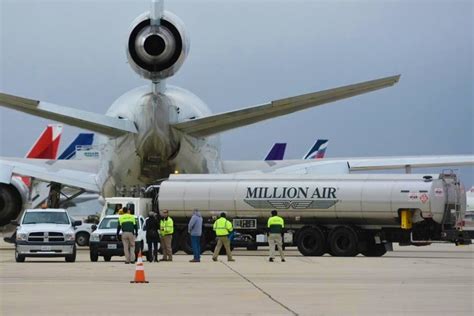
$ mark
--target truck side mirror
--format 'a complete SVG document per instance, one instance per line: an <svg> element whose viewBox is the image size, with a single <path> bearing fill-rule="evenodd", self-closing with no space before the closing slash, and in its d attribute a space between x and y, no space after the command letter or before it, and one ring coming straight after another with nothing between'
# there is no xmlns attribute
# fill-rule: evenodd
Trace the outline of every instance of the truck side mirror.
<svg viewBox="0 0 474 316"><path fill-rule="evenodd" d="M77 226L81 226L82 225L82 221L81 220L77 220L73 222L73 226L76 227Z"/></svg>
<svg viewBox="0 0 474 316"><path fill-rule="evenodd" d="M97 224L96 226L95 224L91 226L91 230L94 231L97 229Z"/></svg>
<svg viewBox="0 0 474 316"><path fill-rule="evenodd" d="M10 224L16 226L20 226L18 222L19 221L13 220L11 220Z"/></svg>

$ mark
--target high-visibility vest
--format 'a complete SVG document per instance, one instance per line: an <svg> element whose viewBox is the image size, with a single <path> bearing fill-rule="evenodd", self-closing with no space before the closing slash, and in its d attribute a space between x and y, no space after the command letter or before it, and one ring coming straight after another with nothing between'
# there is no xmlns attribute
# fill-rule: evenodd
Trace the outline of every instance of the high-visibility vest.
<svg viewBox="0 0 474 316"><path fill-rule="evenodd" d="M136 219L135 216L127 213L124 214L119 216L119 223L123 232L132 232L132 234L135 230L136 223Z"/></svg>
<svg viewBox="0 0 474 316"><path fill-rule="evenodd" d="M119 217L119 222L122 227L123 223L130 222L134 225L136 224L136 219L134 215L128 214L126 213L120 216Z"/></svg>
<svg viewBox="0 0 474 316"><path fill-rule="evenodd" d="M281 233L284 227L284 221L282 217L276 215L269 218L267 222L267 226L270 230L268 231L271 233Z"/></svg>
<svg viewBox="0 0 474 316"><path fill-rule="evenodd" d="M216 236L226 236L231 232L233 231L233 227L231 222L225 218L223 217L221 217L214 222L213 227L214 230L216 234Z"/></svg>
<svg viewBox="0 0 474 316"><path fill-rule="evenodd" d="M171 217L166 218L168 219L161 219L160 224L160 235L163 236L169 235L174 233L174 226L173 221Z"/></svg>

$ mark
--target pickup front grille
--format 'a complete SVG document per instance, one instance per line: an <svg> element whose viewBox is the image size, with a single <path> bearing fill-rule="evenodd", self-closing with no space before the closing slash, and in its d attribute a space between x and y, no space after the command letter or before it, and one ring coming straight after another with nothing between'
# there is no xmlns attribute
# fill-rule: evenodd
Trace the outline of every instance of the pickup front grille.
<svg viewBox="0 0 474 316"><path fill-rule="evenodd" d="M102 235L100 239L102 241L114 241L116 242L121 240L121 238L117 239L117 236L115 235Z"/></svg>
<svg viewBox="0 0 474 316"><path fill-rule="evenodd" d="M34 232L29 234L28 239L29 242L64 242L64 235L63 233L55 232Z"/></svg>

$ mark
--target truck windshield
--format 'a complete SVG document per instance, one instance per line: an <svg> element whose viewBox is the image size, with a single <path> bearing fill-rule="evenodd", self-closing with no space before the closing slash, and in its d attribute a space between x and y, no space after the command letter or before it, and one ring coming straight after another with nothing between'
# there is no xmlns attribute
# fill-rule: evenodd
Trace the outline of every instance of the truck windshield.
<svg viewBox="0 0 474 316"><path fill-rule="evenodd" d="M107 208L105 214L106 215L114 215L118 214L119 210L122 209L122 204L120 203L107 203Z"/></svg>
<svg viewBox="0 0 474 316"><path fill-rule="evenodd" d="M26 212L22 224L34 224L41 223L62 224L70 224L69 218L66 212Z"/></svg>
<svg viewBox="0 0 474 316"><path fill-rule="evenodd" d="M118 217L108 218L107 217L103 219L99 225L99 229L116 229L118 225ZM141 226L137 217L135 217L138 227L139 229Z"/></svg>

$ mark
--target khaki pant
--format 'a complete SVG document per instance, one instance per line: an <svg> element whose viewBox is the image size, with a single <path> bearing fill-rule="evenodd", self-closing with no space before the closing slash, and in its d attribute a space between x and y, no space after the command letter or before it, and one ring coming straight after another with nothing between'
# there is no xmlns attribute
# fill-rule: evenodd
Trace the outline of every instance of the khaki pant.
<svg viewBox="0 0 474 316"><path fill-rule="evenodd" d="M163 255L162 260L167 261L172 261L172 234L168 234L170 235L160 236L161 244Z"/></svg>
<svg viewBox="0 0 474 316"><path fill-rule="evenodd" d="M228 236L217 236L217 244L214 251L213 255L213 259L217 259L217 258L222 247L223 246L225 248L228 260L232 260L232 255L230 247L230 242L228 238Z"/></svg>
<svg viewBox="0 0 474 316"><path fill-rule="evenodd" d="M122 241L124 249L125 261L127 262L131 262L135 261L135 237L133 233L129 232L123 232L122 235Z"/></svg>
<svg viewBox="0 0 474 316"><path fill-rule="evenodd" d="M270 258L274 258L275 256L275 244L277 247L282 260L284 257L282 246L282 238L281 234L277 233L270 233L268 237L269 248Z"/></svg>

